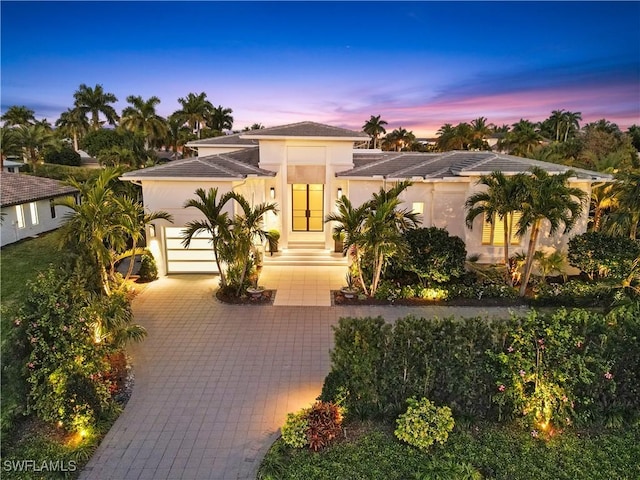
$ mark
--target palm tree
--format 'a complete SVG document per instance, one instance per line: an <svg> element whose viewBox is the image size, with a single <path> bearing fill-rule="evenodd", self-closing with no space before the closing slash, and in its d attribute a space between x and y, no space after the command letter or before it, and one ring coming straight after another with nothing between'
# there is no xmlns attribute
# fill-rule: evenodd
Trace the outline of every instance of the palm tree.
<svg viewBox="0 0 640 480"><path fill-rule="evenodd" d="M492 134L494 126L490 123L487 123L487 118L482 116L481 116L471 122L471 137L472 139L471 144L472 148L484 149L488 148L488 144L486 144L486 137Z"/></svg>
<svg viewBox="0 0 640 480"><path fill-rule="evenodd" d="M490 223L500 220L504 226L504 254L503 259L506 270L506 277L508 284L512 287L512 279L509 269L509 244L512 238L513 224L513 213L520 209L520 196L523 184L523 177L519 175L508 177L499 171L495 171L488 175L482 175L475 184L487 186L487 191L475 193L468 198L465 204L467 211L466 224L469 229L473 229L473 222L477 216L482 215Z"/></svg>
<svg viewBox="0 0 640 480"><path fill-rule="evenodd" d="M455 149L454 144L454 138L456 133L453 125L449 123L445 123L437 132L438 137L436 143L438 150L443 151L447 151Z"/></svg>
<svg viewBox="0 0 640 480"><path fill-rule="evenodd" d="M521 217L517 224L518 228L517 234L522 237L529 230L529 242L520 291L520 296L524 296L531 272L538 239L544 219L550 223L549 233L553 235L564 224L564 234L572 229L583 210L583 204L587 194L582 190L568 185L568 179L576 175L572 170L555 175L551 175L539 167L532 167L529 175L523 176L523 187L521 197Z"/></svg>
<svg viewBox="0 0 640 480"><path fill-rule="evenodd" d="M617 208L607 216L606 229L609 233L613 234L624 235L628 234L631 239L637 239L640 226L640 169L636 169L628 172L622 172L615 175L617 182L613 184L612 189L613 194L617 203Z"/></svg>
<svg viewBox="0 0 640 480"><path fill-rule="evenodd" d="M380 135L386 134L386 129L383 127L389 123L381 119L381 115L373 116L372 114L370 118L363 126L363 131L369 135L372 139L371 148L376 149L379 142Z"/></svg>
<svg viewBox="0 0 640 480"><path fill-rule="evenodd" d="M234 194L230 192L225 193L218 198L218 188L211 188L207 191L199 187L195 192L197 199L190 199L184 204L184 208L192 207L197 209L204 215L204 220L195 220L187 223L183 232L183 237L182 244L188 249L193 238L198 234L204 232L208 233L212 238L212 247L217 267L220 274L220 282L222 289L227 286L226 276L220 262L220 248L222 243L229 241L231 221L228 212L224 211L226 204L234 198Z"/></svg>
<svg viewBox="0 0 640 480"><path fill-rule="evenodd" d="M105 117L107 122L112 125L115 125L118 119L116 111L110 104L117 102L117 98L114 94L105 92L102 85L97 84L94 89L85 84L81 84L78 89L74 94L75 102L75 106L81 110L84 114L91 113L91 126L93 130L97 130L101 128L102 123L99 117L101 112Z"/></svg>
<svg viewBox="0 0 640 480"><path fill-rule="evenodd" d="M122 213L114 200L113 183L122 172L118 169L106 168L93 181L81 183L74 179L69 179L68 184L79 190L82 201L77 205L75 199L66 197L57 203L72 210L65 216L66 222L61 228L61 245L75 250L79 249L84 250L93 261L99 277L98 284L107 296L111 296L110 275L106 267L113 263L112 249L125 243Z"/></svg>
<svg viewBox="0 0 640 480"><path fill-rule="evenodd" d="M178 102L182 105L182 109L173 113L175 115L182 119L183 122L188 124L193 131L195 131L197 138L200 138L201 127L214 107L206 98L206 92L202 92L199 94L190 93L184 98L179 98Z"/></svg>
<svg viewBox="0 0 640 480"><path fill-rule="evenodd" d="M251 266L251 256L256 254L254 243L258 239L261 243L267 238L268 234L263 228L265 214L269 212L278 213L276 203L262 203L253 207L241 194L233 192L231 197L240 205L241 214L236 214L230 225L229 239L221 250L222 255L237 276L231 283L235 283L236 291L236 296L240 296Z"/></svg>
<svg viewBox="0 0 640 480"><path fill-rule="evenodd" d="M14 128L1 127L0 130L0 171L4 166L4 160L10 156L19 156L21 152L21 146L19 134Z"/></svg>
<svg viewBox="0 0 640 480"><path fill-rule="evenodd" d="M173 114L167 118L167 133L164 141L171 145L172 150L174 154L174 159L177 158L179 148L185 145L189 141L195 139L195 135L190 131L188 127L184 126L184 120L177 115Z"/></svg>
<svg viewBox="0 0 640 480"><path fill-rule="evenodd" d="M579 130L579 121L582 120L581 112L572 112L568 111L563 114L565 127L564 142L566 142L568 138L569 132L571 131L575 132Z"/></svg>
<svg viewBox="0 0 640 480"><path fill-rule="evenodd" d="M35 112L25 106L12 106L0 117L0 121L1 120L5 121L4 126L23 126L35 123Z"/></svg>
<svg viewBox="0 0 640 480"><path fill-rule="evenodd" d="M35 173L37 166L41 159L44 147L56 145L52 133L40 125L22 125L15 129L19 143L23 150L23 154L26 161L31 164Z"/></svg>
<svg viewBox="0 0 640 480"><path fill-rule="evenodd" d="M165 120L156 113L156 106L160 103L160 99L154 95L146 101L140 96L129 95L126 100L131 106L127 107L123 110L120 125L127 130L141 133L144 137L146 150L150 149L150 142L164 137L167 132L167 126Z"/></svg>
<svg viewBox="0 0 640 480"><path fill-rule="evenodd" d="M613 189L613 184L609 183L596 186L592 189L591 196L591 206L593 207L594 213L592 227L592 231L600 231L603 217L605 213L612 208L616 207L618 202Z"/></svg>
<svg viewBox="0 0 640 480"><path fill-rule="evenodd" d="M263 129L266 127L260 123L253 123L252 125L244 127L243 130L244 132Z"/></svg>
<svg viewBox="0 0 640 480"><path fill-rule="evenodd" d="M561 135L561 131L565 122L565 113L564 108L560 110L553 110L548 120L552 126L555 132L555 140L556 142L560 141Z"/></svg>
<svg viewBox="0 0 640 480"><path fill-rule="evenodd" d="M353 260L356 264L359 280L365 294L368 295L368 290L362 274L361 263L362 253L358 247L361 232L363 224L368 208L366 203L356 208L352 204L346 196L342 195L336 202L337 212L329 214L325 216L325 223L331 222L335 222L333 229L334 238L339 237L343 239L343 256L351 251Z"/></svg>
<svg viewBox="0 0 640 480"><path fill-rule="evenodd" d="M79 138L89 130L89 123L84 113L80 108L76 107L72 109L69 109L61 114L60 118L55 123L56 127L58 127L63 134L70 135L73 140L74 150L79 151Z"/></svg>
<svg viewBox="0 0 640 480"><path fill-rule="evenodd" d="M213 107L207 118L207 125L212 129L221 132L224 130L232 130L234 120L232 114L233 110L230 108L225 108L220 105L217 107Z"/></svg>
<svg viewBox="0 0 640 480"><path fill-rule="evenodd" d="M518 122L513 124L512 128L498 144L500 149L507 149L512 154L526 157L531 155L535 147L539 146L542 137L537 130L535 124L527 120L522 119Z"/></svg>
<svg viewBox="0 0 640 480"><path fill-rule="evenodd" d="M411 145L415 140L415 136L412 131L408 131L402 127L400 127L386 135L385 139L388 145L396 151L400 151L404 148Z"/></svg>

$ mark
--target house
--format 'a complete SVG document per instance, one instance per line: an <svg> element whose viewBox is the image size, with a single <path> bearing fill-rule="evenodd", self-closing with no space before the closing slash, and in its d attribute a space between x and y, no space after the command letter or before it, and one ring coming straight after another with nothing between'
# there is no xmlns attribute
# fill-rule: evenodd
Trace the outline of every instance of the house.
<svg viewBox="0 0 640 480"><path fill-rule="evenodd" d="M277 229L280 233L280 247L285 250L304 247L327 251L333 249L332 226L324 223L324 216L335 209L336 200L344 193L356 206L368 200L372 193L399 180L411 180L414 184L401 195L405 205L421 215L422 225L442 227L465 240L469 254L480 254L483 262L495 262L501 260L503 236L497 221L492 225L477 217L473 230L466 227L464 203L468 197L480 188L476 183L480 175L499 170L509 174L526 171L535 164L552 173L565 171L568 167L498 153L459 151L439 153L386 152L353 148L368 138L365 133L313 122L303 122L190 142L187 146L198 150L198 156L126 173L121 178L142 185L145 207L152 211L165 210L174 216L174 225L159 221L149 233L153 238L150 246L163 273L205 272L216 271L209 240L206 236L196 239L187 250L182 245L182 229L186 223L201 217L195 208L182 208L186 200L194 197L195 189L217 187L220 194L230 191L241 193L252 203L273 202L278 203L279 215L268 214L265 229ZM605 174L577 169L571 184L590 194L592 183L609 179ZM566 235L540 239L540 245L561 248L568 240ZM571 234L583 232L587 227L586 212ZM526 247L522 239L513 237L511 251Z"/></svg>
<svg viewBox="0 0 640 480"><path fill-rule="evenodd" d="M1 172L0 177L0 204L2 219L0 226L0 245L2 246L58 228L64 221L64 215L70 209L55 204L56 199L79 193L76 189L52 179L17 173Z"/></svg>
<svg viewBox="0 0 640 480"><path fill-rule="evenodd" d="M19 161L9 160L7 159L2 162L2 171L12 173L18 173L21 167L25 166L24 162Z"/></svg>

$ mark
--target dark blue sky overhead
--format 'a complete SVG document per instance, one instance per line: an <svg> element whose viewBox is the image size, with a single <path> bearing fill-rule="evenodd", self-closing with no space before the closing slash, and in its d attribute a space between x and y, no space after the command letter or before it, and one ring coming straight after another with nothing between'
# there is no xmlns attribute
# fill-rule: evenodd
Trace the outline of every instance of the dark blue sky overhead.
<svg viewBox="0 0 640 480"><path fill-rule="evenodd" d="M26 105L51 121L73 104L73 94L80 84L101 84L118 97L117 111L124 108L126 95L160 96L159 113L166 116L178 108L177 98L204 90L213 104L233 108L236 129L258 122L268 126L305 120L313 120L359 129L369 116L381 114L391 128L402 126L419 135L432 135L443 123L456 123L484 116L495 124L512 123L523 117L534 121L544 119L556 108L582 112L584 122L607 118L625 128L640 121L640 2L57 2L1 2L1 104L3 113L9 105Z"/></svg>

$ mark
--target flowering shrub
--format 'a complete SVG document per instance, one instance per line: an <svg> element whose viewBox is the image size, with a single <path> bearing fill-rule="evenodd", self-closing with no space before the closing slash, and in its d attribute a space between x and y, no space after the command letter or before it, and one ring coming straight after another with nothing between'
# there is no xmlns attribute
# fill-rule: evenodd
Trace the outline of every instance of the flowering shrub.
<svg viewBox="0 0 640 480"><path fill-rule="evenodd" d="M333 403L327 402L316 402L312 407L303 409L296 413L288 413L286 421L281 430L283 442L288 445L295 448L302 448L308 445L311 450L315 451L319 451L327 446L342 433L342 408Z"/></svg>
<svg viewBox="0 0 640 480"><path fill-rule="evenodd" d="M429 448L435 442L444 444L448 438L449 433L453 430L454 424L454 420L451 413L451 409L447 407L437 407L425 397L418 401L414 398L407 399L408 407L406 412L398 417L396 421L397 427L394 433L397 438L420 449L425 450Z"/></svg>

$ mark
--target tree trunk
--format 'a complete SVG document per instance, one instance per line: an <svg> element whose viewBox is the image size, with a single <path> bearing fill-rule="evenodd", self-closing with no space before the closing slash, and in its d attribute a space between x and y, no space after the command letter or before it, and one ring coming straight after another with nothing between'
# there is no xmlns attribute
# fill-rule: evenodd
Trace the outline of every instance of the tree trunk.
<svg viewBox="0 0 640 480"><path fill-rule="evenodd" d="M600 207L596 206L594 213L593 229L591 229L595 232L597 232L600 230L600 226L602 214L602 210Z"/></svg>
<svg viewBox="0 0 640 480"><path fill-rule="evenodd" d="M79 149L78 140L78 135L76 131L74 131L73 134L73 139L74 149L77 153Z"/></svg>
<svg viewBox="0 0 640 480"><path fill-rule="evenodd" d="M506 272L506 279L509 286L512 287L511 273L509 266L509 243L511 236L511 222L509 222L509 214L505 214L503 219L504 225L503 229L504 231L504 261Z"/></svg>
<svg viewBox="0 0 640 480"><path fill-rule="evenodd" d="M529 280L533 264L535 250L540 228L541 220L536 220L532 225L530 238L527 255L525 263L525 268L519 293L520 297L524 297Z"/></svg>
<svg viewBox="0 0 640 480"><path fill-rule="evenodd" d="M221 267L220 262L218 256L218 244L219 242L214 240L213 245L214 255L217 267L220 274L221 280L220 279L221 286L222 288L226 287L227 284L225 275ZM215 234L214 232L214 237L213 237L215 240Z"/></svg>

